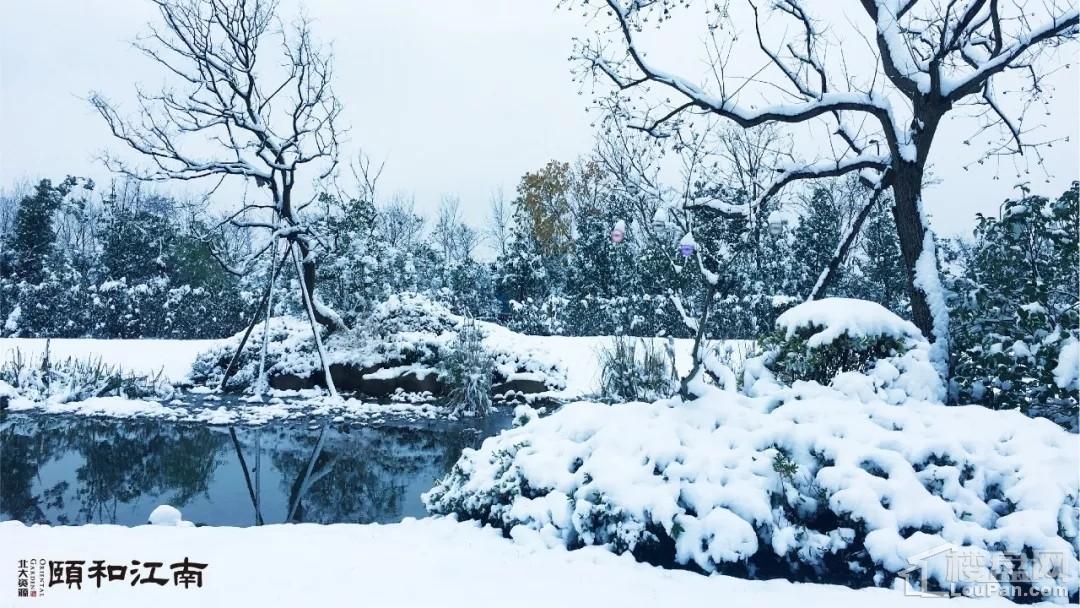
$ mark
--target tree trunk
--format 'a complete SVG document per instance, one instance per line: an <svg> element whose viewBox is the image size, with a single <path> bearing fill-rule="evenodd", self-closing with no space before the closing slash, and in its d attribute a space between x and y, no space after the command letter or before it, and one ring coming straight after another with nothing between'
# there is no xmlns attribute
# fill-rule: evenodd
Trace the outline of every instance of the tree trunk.
<svg viewBox="0 0 1080 608"><path fill-rule="evenodd" d="M315 320L332 332L346 329L340 317L334 314L328 314L324 306L315 300L316 266L314 260L309 257L310 245L302 236L294 240L300 252L303 277L303 286L306 291L307 300L311 303Z"/></svg>
<svg viewBox="0 0 1080 608"><path fill-rule="evenodd" d="M712 302L719 289L717 284L712 284L707 291L703 305L702 313L699 318L698 325L692 350L692 368L689 374L680 380L680 395L685 401L694 398L689 384L698 377L702 368L702 361L701 348L704 338Z"/></svg>
<svg viewBox="0 0 1080 608"><path fill-rule="evenodd" d="M287 238L298 247L302 268L302 285L306 292L306 298L311 304L316 322L325 327L330 333L347 329L339 316L334 312L317 301L315 297L316 273L316 266L314 260L310 257L311 245L303 234L293 234ZM293 175L287 174L282 177L280 191L274 189L277 183L273 182L267 185L274 191L275 203L278 207L280 216L287 226L295 226L299 223L294 214L291 200Z"/></svg>
<svg viewBox="0 0 1080 608"><path fill-rule="evenodd" d="M934 318L928 302L928 295L917 280L917 265L925 244L926 230L919 211L920 206L922 174L921 169L909 167L906 171L896 173L893 184L894 202L893 213L906 272L906 277L912 313L912 321L931 342L939 338L934 332Z"/></svg>

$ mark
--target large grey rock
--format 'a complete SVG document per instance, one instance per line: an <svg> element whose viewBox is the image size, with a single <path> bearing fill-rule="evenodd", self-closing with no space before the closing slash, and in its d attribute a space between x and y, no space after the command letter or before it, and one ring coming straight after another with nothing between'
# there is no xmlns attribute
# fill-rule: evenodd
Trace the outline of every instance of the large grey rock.
<svg viewBox="0 0 1080 608"><path fill-rule="evenodd" d="M298 390L309 389L325 385L323 375L320 371L310 376L306 377L302 377L295 374L282 374L270 377L269 382L271 388L278 390Z"/></svg>
<svg viewBox="0 0 1080 608"><path fill-rule="evenodd" d="M413 372L407 372L396 377L380 378L364 377L361 391L365 394L374 397L388 397L399 389L407 393L419 393L428 392L436 396L442 395L446 389L445 385L438 380L437 374L432 371L420 376Z"/></svg>
<svg viewBox="0 0 1080 608"><path fill-rule="evenodd" d="M532 379L515 379L493 385L492 390L493 395L497 396L512 392L524 394L532 394L545 392L551 390L544 382Z"/></svg>

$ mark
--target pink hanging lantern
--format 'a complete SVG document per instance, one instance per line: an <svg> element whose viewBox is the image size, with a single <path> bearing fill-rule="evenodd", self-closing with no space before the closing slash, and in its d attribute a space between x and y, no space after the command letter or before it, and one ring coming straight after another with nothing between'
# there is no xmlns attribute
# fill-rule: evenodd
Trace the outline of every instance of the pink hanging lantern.
<svg viewBox="0 0 1080 608"><path fill-rule="evenodd" d="M625 235L625 224L622 220L616 221L616 223L610 234L611 241L616 244L622 243Z"/></svg>

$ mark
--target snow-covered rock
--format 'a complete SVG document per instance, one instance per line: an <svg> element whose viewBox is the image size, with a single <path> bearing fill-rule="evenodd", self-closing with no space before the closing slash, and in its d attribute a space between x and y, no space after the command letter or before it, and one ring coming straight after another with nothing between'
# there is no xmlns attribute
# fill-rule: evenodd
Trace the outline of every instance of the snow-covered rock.
<svg viewBox="0 0 1080 608"><path fill-rule="evenodd" d="M800 393L754 398L716 391L696 401L608 405L580 402L486 440L479 450L466 450L449 475L424 497L430 511L481 520L509 532L520 526L534 531L546 542L572 547L596 545L660 563L693 565L706 571L776 576L859 585L887 585L924 550L954 546L981 553L1057 551L1065 561L1058 579L1040 581L1078 592L1079 439L1049 421L975 406L950 407L912 399L898 407L878 399L854 400L829 387L813 386ZM950 581L943 570L928 574L940 586L972 584L973 576Z"/></svg>

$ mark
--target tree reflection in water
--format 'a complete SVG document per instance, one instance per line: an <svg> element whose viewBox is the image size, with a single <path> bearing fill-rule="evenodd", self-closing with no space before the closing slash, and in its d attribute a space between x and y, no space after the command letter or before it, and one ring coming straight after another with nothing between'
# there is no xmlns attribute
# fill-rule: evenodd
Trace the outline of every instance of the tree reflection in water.
<svg viewBox="0 0 1080 608"><path fill-rule="evenodd" d="M508 416L497 417L476 425L441 423L417 425L277 424L254 427L226 428L152 420L123 420L34 415L8 415L0 425L0 519L14 519L29 523L75 524L90 523L142 524L157 504L170 504L182 510L186 519L208 525L247 525L284 522L388 522L425 514L419 496L447 471L465 447L478 445L483 438L509 425Z"/></svg>

